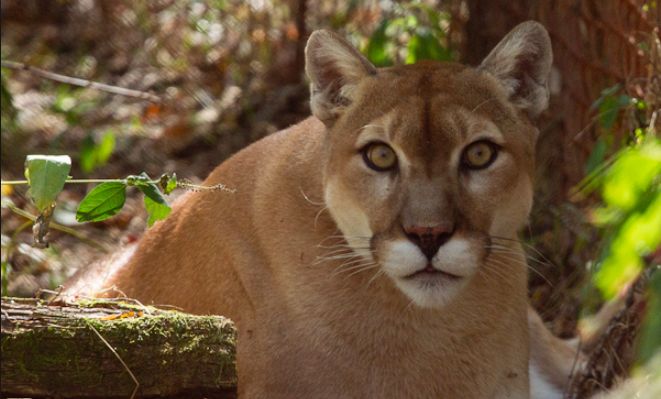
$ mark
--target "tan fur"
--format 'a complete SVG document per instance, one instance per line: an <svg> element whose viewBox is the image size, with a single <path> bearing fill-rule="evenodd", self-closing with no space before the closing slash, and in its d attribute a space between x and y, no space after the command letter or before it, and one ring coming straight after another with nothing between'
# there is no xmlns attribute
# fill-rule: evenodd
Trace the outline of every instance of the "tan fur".
<svg viewBox="0 0 661 399"><path fill-rule="evenodd" d="M177 305L188 312L222 314L236 321L239 333L237 360L241 398L529 398L528 365L529 357L525 259L515 237L526 222L532 199L533 152L536 133L526 115L529 110L511 99L511 93L487 67L478 70L451 63L422 62L416 65L377 70L345 42L329 32L315 32L309 41L307 70L312 82L313 117L253 144L217 167L204 182L208 185L223 183L237 192L191 192L176 203L170 217L147 232L128 261L112 263L104 272L94 268L73 280L67 292L79 292L100 276L107 276L101 285L116 285L121 291L146 303ZM457 226L451 240L439 249L434 266L461 276L458 282L445 281L425 291L396 274L420 257L405 237L403 225L432 226L441 223ZM503 148L493 167L479 172L461 173L457 167L463 147L482 137L496 141ZM365 166L358 149L375 138L388 144L396 151L400 164L397 172L374 172ZM490 245L499 242L500 252Z"/></svg>
<svg viewBox="0 0 661 399"><path fill-rule="evenodd" d="M555 386L564 388L568 387L569 379L573 372L581 368L583 363L583 358L577 354L577 349L567 341L559 339L551 334L549 330L545 327L540 317L530 308L528 312L529 322L531 346L531 361L536 364L550 383Z"/></svg>

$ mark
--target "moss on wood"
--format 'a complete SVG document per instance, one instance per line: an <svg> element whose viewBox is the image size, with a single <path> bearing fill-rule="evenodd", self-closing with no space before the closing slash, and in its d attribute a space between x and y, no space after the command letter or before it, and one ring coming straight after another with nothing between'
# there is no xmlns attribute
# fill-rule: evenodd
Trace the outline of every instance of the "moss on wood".
<svg viewBox="0 0 661 399"><path fill-rule="evenodd" d="M216 316L195 316L169 310L163 310L110 300L102 300L77 304L60 303L49 305L40 301L2 298L2 366L2 395L77 397L130 397L135 387L135 383L124 365L118 360L117 355L123 360L139 382L139 396L172 397L202 392L206 397L232 397L236 383L236 375L234 366L236 334L232 321ZM108 344L114 348L116 354L109 348Z"/></svg>

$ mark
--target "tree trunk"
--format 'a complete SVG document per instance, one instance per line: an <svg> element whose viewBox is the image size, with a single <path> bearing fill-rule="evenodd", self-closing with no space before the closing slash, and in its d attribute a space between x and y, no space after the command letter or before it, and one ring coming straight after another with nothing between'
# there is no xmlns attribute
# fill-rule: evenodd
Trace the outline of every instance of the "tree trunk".
<svg viewBox="0 0 661 399"><path fill-rule="evenodd" d="M175 311L158 309L118 300L93 300L75 303L52 303L31 299L2 298L1 396L77 398L130 398L135 392L135 397L181 397L234 398L236 385L235 354L236 332L232 322L220 316L193 316Z"/></svg>

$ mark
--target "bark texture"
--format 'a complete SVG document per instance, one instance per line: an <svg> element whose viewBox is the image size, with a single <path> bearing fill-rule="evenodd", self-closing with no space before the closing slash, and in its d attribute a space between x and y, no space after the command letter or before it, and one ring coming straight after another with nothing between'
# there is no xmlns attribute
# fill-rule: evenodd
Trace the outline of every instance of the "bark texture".
<svg viewBox="0 0 661 399"><path fill-rule="evenodd" d="M220 316L194 316L174 311L142 306L118 300L98 300L74 303L48 303L32 299L2 298L1 356L2 396L75 398L130 398L135 393L135 397L179 397L234 398L236 385L235 356L236 331L232 322Z"/></svg>

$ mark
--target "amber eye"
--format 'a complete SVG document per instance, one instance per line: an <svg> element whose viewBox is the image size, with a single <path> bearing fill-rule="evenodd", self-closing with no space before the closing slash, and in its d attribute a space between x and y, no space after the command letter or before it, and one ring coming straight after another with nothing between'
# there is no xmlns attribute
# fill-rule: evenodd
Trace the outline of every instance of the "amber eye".
<svg viewBox="0 0 661 399"><path fill-rule="evenodd" d="M498 150L498 146L490 141L484 140L480 140L469 145L464 151L462 155L462 164L471 169L482 169L487 167L497 159Z"/></svg>
<svg viewBox="0 0 661 399"><path fill-rule="evenodd" d="M368 144L362 151L363 157L366 164L371 168L378 171L384 171L392 169L397 165L397 157L393 149L385 143L377 142Z"/></svg>

